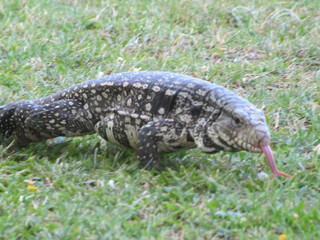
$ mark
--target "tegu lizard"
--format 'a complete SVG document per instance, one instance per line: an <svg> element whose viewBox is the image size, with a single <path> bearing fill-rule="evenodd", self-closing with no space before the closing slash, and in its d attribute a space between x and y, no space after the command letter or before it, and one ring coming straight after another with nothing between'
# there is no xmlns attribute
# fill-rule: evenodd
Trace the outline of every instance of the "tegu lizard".
<svg viewBox="0 0 320 240"><path fill-rule="evenodd" d="M143 167L150 169L159 169L159 154L168 153L183 149L197 148L206 153L216 153L221 150L231 152L235 152L243 150L251 152L261 152L265 154L273 176L280 175L287 177L291 176L277 170L270 146L270 136L263 112L248 101L223 87L210 82L184 75L167 72L158 72L146 71L144 72L129 72L110 75L102 78L83 82L50 96L34 100L23 100L0 106L0 135L7 137L13 135L18 142L27 143L62 136L70 137L96 133L109 142L124 147L135 149L137 153L137 157Z"/></svg>

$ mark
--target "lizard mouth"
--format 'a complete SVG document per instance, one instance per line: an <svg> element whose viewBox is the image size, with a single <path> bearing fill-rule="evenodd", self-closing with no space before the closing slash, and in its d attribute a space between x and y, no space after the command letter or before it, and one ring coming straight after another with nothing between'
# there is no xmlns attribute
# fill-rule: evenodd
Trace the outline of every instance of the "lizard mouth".
<svg viewBox="0 0 320 240"><path fill-rule="evenodd" d="M263 152L261 148L250 144L249 147L248 151L256 153L262 153Z"/></svg>

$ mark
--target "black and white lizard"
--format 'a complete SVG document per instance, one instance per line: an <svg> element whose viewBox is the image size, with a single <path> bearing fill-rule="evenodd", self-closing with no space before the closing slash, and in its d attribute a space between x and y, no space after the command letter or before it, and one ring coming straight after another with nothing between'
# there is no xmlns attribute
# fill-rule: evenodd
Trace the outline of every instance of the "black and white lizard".
<svg viewBox="0 0 320 240"><path fill-rule="evenodd" d="M62 136L69 137L97 133L107 141L120 146L136 149L138 158L142 166L149 169L159 169L159 154L173 152L182 149L197 148L206 153L215 153L221 150L230 152L234 152L243 150L251 152L264 152L274 176L278 175L291 176L277 170L270 147L270 136L263 112L246 100L230 91L218 85L206 81L175 73L146 71L144 72L129 72L110 75L102 78L84 82L71 87L50 96L34 100L23 100L0 106L0 135L7 137L13 135L18 142L27 143Z"/></svg>

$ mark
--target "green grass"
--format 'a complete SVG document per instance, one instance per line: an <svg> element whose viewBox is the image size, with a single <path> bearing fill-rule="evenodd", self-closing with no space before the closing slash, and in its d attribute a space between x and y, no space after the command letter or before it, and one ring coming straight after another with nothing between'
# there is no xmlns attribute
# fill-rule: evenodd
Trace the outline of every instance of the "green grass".
<svg viewBox="0 0 320 240"><path fill-rule="evenodd" d="M167 155L167 168L159 175L139 169L134 153L107 144L95 135L64 140L61 144L55 140L32 144L25 149L6 141L0 146L0 239L228 239L309 239L320 239L320 156L313 150L320 142L320 107L315 103L320 102L320 1L307 0L289 1L264 0L260 1L229 0L219 1L185 1L125 0L119 1L1 0L0 8L0 105L18 100L42 97L88 79L107 74L128 71L132 69L169 71L187 74L217 83L233 90L264 110L272 135L272 145L279 169L295 176L292 180L282 178L272 179L264 156L247 152L207 155L195 150ZM258 178L259 170L268 173L270 177L264 181Z"/></svg>

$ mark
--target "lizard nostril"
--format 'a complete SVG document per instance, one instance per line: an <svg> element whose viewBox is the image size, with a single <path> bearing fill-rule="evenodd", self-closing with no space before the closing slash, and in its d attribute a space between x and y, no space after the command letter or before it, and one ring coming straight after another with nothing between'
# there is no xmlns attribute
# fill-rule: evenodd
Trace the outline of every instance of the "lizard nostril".
<svg viewBox="0 0 320 240"><path fill-rule="evenodd" d="M258 145L261 146L269 145L270 143L270 139L269 134L265 134L263 137L258 140Z"/></svg>

